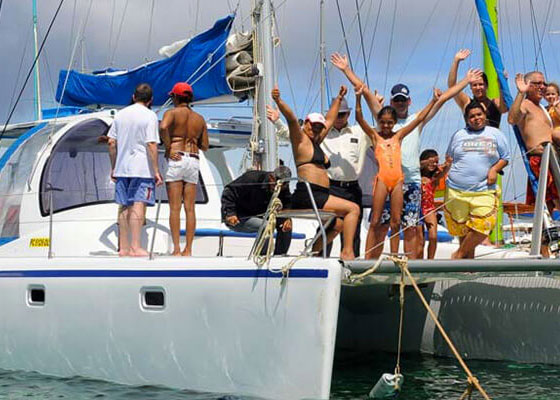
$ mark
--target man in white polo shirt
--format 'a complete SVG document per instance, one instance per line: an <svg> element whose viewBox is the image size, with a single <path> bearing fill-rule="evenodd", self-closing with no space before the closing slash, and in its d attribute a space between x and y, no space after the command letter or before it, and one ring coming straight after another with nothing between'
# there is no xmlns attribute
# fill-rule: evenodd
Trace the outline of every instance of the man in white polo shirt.
<svg viewBox="0 0 560 400"><path fill-rule="evenodd" d="M133 97L133 104L123 109L117 113L108 134L109 151L112 169L111 177L116 184L115 193L115 201L123 208L118 217L119 227L119 256L147 256L148 252L141 247L141 231L144 219L146 205L153 206L155 202L155 186L161 185L163 181L159 171L157 147L159 140L158 119L156 114L149 109L152 102L152 88L147 84L140 84L136 87Z"/></svg>
<svg viewBox="0 0 560 400"><path fill-rule="evenodd" d="M348 105L347 100L343 98L340 105L339 112L333 126L321 144L321 147L331 164L327 171L330 185L329 192L333 195L356 203L360 208L359 222L362 220L362 190L358 181L358 177L362 170L366 156L367 149L373 144L369 138L358 125L349 125L348 120L352 109ZM267 116L275 125L278 135L282 137L288 137L288 129L279 118L279 112L268 105L267 110ZM361 239L360 234L361 223L357 223L353 249L355 257L359 257ZM327 252L330 256L332 242L327 248ZM344 238L341 233L341 243Z"/></svg>

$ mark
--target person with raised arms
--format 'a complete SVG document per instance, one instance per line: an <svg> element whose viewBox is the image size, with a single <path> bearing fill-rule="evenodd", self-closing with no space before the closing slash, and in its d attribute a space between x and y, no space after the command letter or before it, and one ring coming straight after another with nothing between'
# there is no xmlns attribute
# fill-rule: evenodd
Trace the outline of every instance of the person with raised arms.
<svg viewBox="0 0 560 400"><path fill-rule="evenodd" d="M328 228L327 235L327 243L331 242L341 230L345 237L340 255L341 259L350 260L355 258L353 247L354 236L360 213L360 208L356 203L331 195L329 189L329 177L327 173L330 163L320 145L333 125L339 111L341 103L347 90L345 86L341 86L338 95L332 103L326 117L319 113L308 114L303 124L300 128L297 117L287 104L282 100L279 89L276 85L271 94L272 98L287 121L290 139L298 176L302 180L307 180L311 186L314 200L318 208L337 213L340 217L335 219L335 223ZM313 206L306 187L303 182L298 182L292 197L292 209L309 209ZM319 252L325 244L321 239L314 244L313 251Z"/></svg>
<svg viewBox="0 0 560 400"><path fill-rule="evenodd" d="M356 120L360 125L365 133L369 136L373 144L375 155L379 165L379 170L374 183L372 206L372 216L366 243L367 249L373 245L375 234L380 230L381 216L385 201L389 196L390 202L390 226L393 233L400 231L400 223L403 204L403 183L404 177L401 164L401 141L416 128L426 117L436 102L441 92L434 90L434 96L428 104L411 123L396 131L393 128L397 122L397 114L395 109L390 106L383 107L377 115L379 130L371 127L364 119L361 104L363 86L356 90ZM397 253L400 239L398 234L393 234L390 241L391 253ZM366 259L372 258L371 253L366 254Z"/></svg>
<svg viewBox="0 0 560 400"><path fill-rule="evenodd" d="M330 166L327 170L329 177L329 184L330 194L356 203L360 208L360 214L354 237L353 247L355 257L359 256L361 243L360 232L360 224L363 212L362 201L363 194L358 179L364 165L368 150L371 146L371 141L358 124L350 125L349 120L351 110L346 99L343 98L336 118L326 137L321 144L321 148L330 161ZM267 105L267 118L276 126L276 132L279 137L289 139L288 127L279 119L280 113L277 109ZM331 255L332 241L327 248L327 255ZM340 234L341 248L344 242L344 234Z"/></svg>
<svg viewBox="0 0 560 400"><path fill-rule="evenodd" d="M478 79L483 71L476 69L471 69L461 81L447 91L440 97L426 117L411 133L404 138L401 145L402 165L404 175L403 192L403 212L401 218L401 224L403 228L404 244L404 251L412 258L416 258L418 237L423 237L424 233L420 219L421 211L421 185L420 162L420 136L425 126L437 113L446 101L460 92L472 81ZM347 56L334 53L331 57L332 64L343 72L355 88L364 86L363 95L374 117L378 115L383 106L377 91L372 92L351 69L348 62ZM391 90L390 104L397 112L397 122L393 129L398 130L411 123L417 117L416 113L409 113L409 108L412 103L409 88L403 84L396 84ZM386 200L381 219L381 226L375 237L374 245L366 247L366 258L378 258L383 250L383 242L389 229L391 203Z"/></svg>
<svg viewBox="0 0 560 400"><path fill-rule="evenodd" d="M540 104L544 95L546 86L544 75L537 70L524 75L519 73L516 76L516 84L518 92L512 105L508 117L508 122L518 126L527 151L529 164L531 169L537 178L539 177L542 156L545 143L553 142L557 145L560 144L560 133L553 130L552 120L545 107ZM554 183L550 169L547 180L546 203L550 213L559 203L559 193ZM529 181L527 187L527 204L534 204L536 199Z"/></svg>
<svg viewBox="0 0 560 400"><path fill-rule="evenodd" d="M492 127L499 128L501 120L501 115L507 112L508 108L504 100L502 91L500 86L500 97L496 99L490 99L487 95L488 86L489 86L487 75L483 72L480 77L470 82L470 88L474 99L483 105L487 116L487 125ZM459 64L470 56L471 51L467 49L461 49L455 54L448 76L448 87L454 86L457 82L457 76ZM461 91L458 95L453 98L463 112L472 99L468 95Z"/></svg>

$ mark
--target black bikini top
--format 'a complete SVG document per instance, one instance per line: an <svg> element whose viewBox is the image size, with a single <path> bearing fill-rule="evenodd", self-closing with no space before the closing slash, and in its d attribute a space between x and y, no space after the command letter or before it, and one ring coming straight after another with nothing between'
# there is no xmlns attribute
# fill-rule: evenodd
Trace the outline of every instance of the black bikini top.
<svg viewBox="0 0 560 400"><path fill-rule="evenodd" d="M492 127L499 128L502 114L500 112L494 101L487 98L482 101L486 108L487 121L487 125Z"/></svg>
<svg viewBox="0 0 560 400"><path fill-rule="evenodd" d="M297 167L301 166L305 164L316 164L320 166L322 166L326 169L330 168L331 164L330 161L325 155L319 144L312 142L313 146L313 155L311 159L311 160L297 164Z"/></svg>

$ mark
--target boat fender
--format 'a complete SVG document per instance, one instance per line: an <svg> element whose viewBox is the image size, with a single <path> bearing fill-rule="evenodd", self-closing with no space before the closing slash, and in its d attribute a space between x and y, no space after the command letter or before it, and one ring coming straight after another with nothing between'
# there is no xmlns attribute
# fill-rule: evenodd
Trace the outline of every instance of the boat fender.
<svg viewBox="0 0 560 400"><path fill-rule="evenodd" d="M368 398L373 399L392 399L397 398L399 394L404 380L404 376L400 374L396 374L384 373L374 386L369 393Z"/></svg>

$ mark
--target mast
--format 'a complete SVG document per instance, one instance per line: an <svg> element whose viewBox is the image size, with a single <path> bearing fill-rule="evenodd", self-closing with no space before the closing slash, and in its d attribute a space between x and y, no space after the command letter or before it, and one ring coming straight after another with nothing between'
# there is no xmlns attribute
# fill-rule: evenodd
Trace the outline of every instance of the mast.
<svg viewBox="0 0 560 400"><path fill-rule="evenodd" d="M325 94L325 83L326 79L325 75L326 61L325 49L324 30L324 0L320 0L320 74L320 78L321 108L321 113L325 113L326 108L325 107L326 103Z"/></svg>
<svg viewBox="0 0 560 400"><path fill-rule="evenodd" d="M41 120L42 118L41 106L40 87L39 60L37 60L34 69L34 120ZM38 47L37 18L37 4L36 0L32 0L33 29L34 39L34 57L36 58L38 54Z"/></svg>
<svg viewBox="0 0 560 400"><path fill-rule="evenodd" d="M271 0L256 0L256 6L254 9L254 16L256 27L257 50L255 60L260 69L259 78L256 91L257 95L256 113L257 118L259 145L262 149L260 156L260 169L270 171L274 170L278 166L277 155L277 148L276 135L274 126L266 117L266 104L271 101L270 94L276 81L274 63L272 32L272 28L273 14Z"/></svg>
<svg viewBox="0 0 560 400"><path fill-rule="evenodd" d="M496 99L500 97L500 93L497 74L490 52L486 37L482 32L483 50L483 60L484 70L488 78L488 85L487 96L491 99ZM498 209L496 225L490 236L490 240L495 243L503 241L503 232L502 228L503 222L503 204L501 190L500 191L498 202ZM497 41L498 37L498 19L497 0L485 0L492 27ZM498 174L497 187L501 189L502 186L502 176Z"/></svg>

